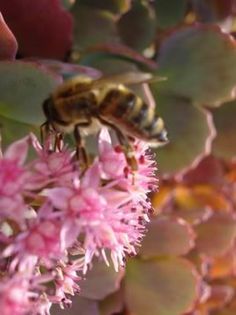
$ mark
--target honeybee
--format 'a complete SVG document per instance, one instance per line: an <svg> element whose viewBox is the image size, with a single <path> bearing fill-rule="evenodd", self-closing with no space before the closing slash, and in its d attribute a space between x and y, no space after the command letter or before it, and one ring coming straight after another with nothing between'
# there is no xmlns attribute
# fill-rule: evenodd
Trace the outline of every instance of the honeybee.
<svg viewBox="0 0 236 315"><path fill-rule="evenodd" d="M87 164L87 158L81 134L82 129L90 130L95 124L99 129L103 124L114 130L125 154L128 163L134 171L138 167L133 155L132 138L138 138L147 142L152 146L162 145L168 142L166 128L165 130L163 119L156 114L154 108L145 103L143 99L135 94L131 89L126 86L129 84L137 84L150 81L153 77L148 73L125 73L127 74L117 75L95 79L85 76L77 76L65 82L54 91L43 103L43 110L47 120L42 126L43 133L47 132L51 128L60 134L73 132L76 140L78 158L84 160Z"/></svg>

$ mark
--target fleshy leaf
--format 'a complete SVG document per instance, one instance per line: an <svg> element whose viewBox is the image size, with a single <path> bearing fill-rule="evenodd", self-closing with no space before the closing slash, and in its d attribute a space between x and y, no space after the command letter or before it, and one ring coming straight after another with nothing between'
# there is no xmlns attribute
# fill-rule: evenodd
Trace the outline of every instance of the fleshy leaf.
<svg viewBox="0 0 236 315"><path fill-rule="evenodd" d="M162 0L155 0L154 2L154 6L156 11L157 21L157 25L161 28L166 28L175 26L177 24L183 20L185 13L187 4L187 0L174 0L170 1Z"/></svg>
<svg viewBox="0 0 236 315"><path fill-rule="evenodd" d="M89 65L97 69L101 70L101 71L104 75L108 75L119 74L127 72L133 72L137 71L137 68L135 64L123 59L104 53L98 54L100 53L95 53L97 54L86 54L82 59L82 64L87 65Z"/></svg>
<svg viewBox="0 0 236 315"><path fill-rule="evenodd" d="M105 43L107 44L103 44L90 47L91 48L87 51L87 55L89 53L95 53L93 54L100 53L104 53L115 56L120 56L121 58L128 59L129 61L137 63L148 67L148 68L153 70L157 68L157 64L156 62L145 57L141 54L132 49L125 45L117 43L115 44Z"/></svg>
<svg viewBox="0 0 236 315"><path fill-rule="evenodd" d="M99 9L109 11L115 14L120 14L125 12L129 9L131 0L98 0L100 1L94 0L77 0L79 3Z"/></svg>
<svg viewBox="0 0 236 315"><path fill-rule="evenodd" d="M236 46L232 38L228 35L224 33L216 26L199 25L185 28L175 32L162 42L159 53L159 69L158 74L167 77L167 80L160 83L158 87L168 93L181 96L190 99L196 104L205 104L218 105L223 101L229 99L233 96L232 92L236 81L236 70L235 66L236 60Z"/></svg>
<svg viewBox="0 0 236 315"><path fill-rule="evenodd" d="M4 19L1 13L0 14L0 60L4 60L6 59L11 60L15 59L16 54L18 47L18 45L16 39L14 35L9 28L4 20Z"/></svg>
<svg viewBox="0 0 236 315"><path fill-rule="evenodd" d="M71 16L61 5L60 0L42 0L38 1L24 0L23 2L20 0L12 0L10 1L0 0L0 9L7 23L15 35L19 45L19 52L23 57L34 56L45 58L54 58L63 59L68 52L71 46L72 34L72 20Z"/></svg>
<svg viewBox="0 0 236 315"><path fill-rule="evenodd" d="M215 126L217 131L217 135L213 143L213 153L222 158L229 159L236 156L236 126L235 122L236 112L236 101L232 101L224 104L219 108L215 109L213 112L213 118Z"/></svg>
<svg viewBox="0 0 236 315"><path fill-rule="evenodd" d="M215 284L217 285L212 285L210 289L211 289L210 297L209 298L203 306L203 307L205 310L206 314L212 314L211 311L216 309L220 309L227 305L232 299L234 295L234 288L228 285L219 285Z"/></svg>
<svg viewBox="0 0 236 315"><path fill-rule="evenodd" d="M33 134L38 134L39 132L39 128L35 126L23 123L13 120L4 117L0 115L0 123L1 129L0 129L2 140L2 144L3 148L5 148L11 144L12 142L16 140L24 137L30 133L31 132L35 133Z"/></svg>
<svg viewBox="0 0 236 315"><path fill-rule="evenodd" d="M236 234L236 221L231 214L224 214L219 215L215 214L205 222L196 226L195 230L197 235L196 242L196 246L199 251L200 252L213 257L222 255L228 251L232 246L234 242Z"/></svg>
<svg viewBox="0 0 236 315"><path fill-rule="evenodd" d="M135 259L130 260L127 266L127 273L125 281L125 296L128 309L133 313L137 315L145 315L149 314L156 315L178 315L188 311L192 308L197 297L198 283L194 267L188 261L181 258L173 258L169 259L163 259L147 261L143 261Z"/></svg>
<svg viewBox="0 0 236 315"><path fill-rule="evenodd" d="M115 43L119 42L119 40L113 15L106 11L94 8L81 4L78 0L73 7L71 12L72 12L75 21L74 32L74 49L77 51L82 51L86 49L91 46L104 43Z"/></svg>
<svg viewBox="0 0 236 315"><path fill-rule="evenodd" d="M221 185L223 180L223 166L220 160L215 158L212 154L202 158L194 167L190 169L184 174L183 173L182 182L186 185L207 184L215 186Z"/></svg>
<svg viewBox="0 0 236 315"><path fill-rule="evenodd" d="M80 282L81 292L81 296L84 297L93 299L100 300L119 289L121 279L123 276L123 272L116 272L113 267L109 267L102 261L97 261L93 265L92 269L86 274L85 281Z"/></svg>
<svg viewBox="0 0 236 315"><path fill-rule="evenodd" d="M203 0L191 0L193 7L194 11L197 15L198 20L202 22L204 22L213 23L222 20L226 18L230 15L233 14L233 6L234 0L223 0L225 1L219 0L213 0L209 1Z"/></svg>
<svg viewBox="0 0 236 315"><path fill-rule="evenodd" d="M114 314L119 313L121 312L124 305L123 291L121 290L120 290L108 296L103 300L99 303L99 307L100 315L110 315Z"/></svg>
<svg viewBox="0 0 236 315"><path fill-rule="evenodd" d="M227 277L231 277L234 276L235 264L235 248L234 250L230 249L225 255L217 257L215 257L209 269L209 277L212 279L223 279Z"/></svg>
<svg viewBox="0 0 236 315"><path fill-rule="evenodd" d="M56 60L46 59L30 58L24 59L24 61L28 61L33 62L39 65L42 65L48 69L63 77L63 78L67 78L73 76L81 75L85 75L90 77L96 79L102 76L102 72L98 70L91 67L84 66L76 64L71 63L67 63Z"/></svg>
<svg viewBox="0 0 236 315"><path fill-rule="evenodd" d="M176 200L175 201L178 209L183 210L198 210L201 214L201 208L205 209L209 207L217 211L227 212L231 210L231 206L230 203L223 193L219 191L210 185L197 185L193 187L184 186L180 186L175 189L175 196Z"/></svg>
<svg viewBox="0 0 236 315"><path fill-rule="evenodd" d="M70 10L73 5L74 4L76 0L60 0L61 4L66 10Z"/></svg>
<svg viewBox="0 0 236 315"><path fill-rule="evenodd" d="M151 7L149 7L146 3L139 1L135 1L132 6L130 10L119 19L118 23L118 27L119 33L124 43L133 48L139 51L141 51L147 47L151 44L155 36L156 25L154 12L153 12Z"/></svg>
<svg viewBox="0 0 236 315"><path fill-rule="evenodd" d="M0 62L0 115L23 123L39 125L44 122L45 118L42 109L42 103L57 84L61 82L61 78L47 71L43 68L31 63L19 62Z"/></svg>
<svg viewBox="0 0 236 315"><path fill-rule="evenodd" d="M165 146L156 150L158 164L160 172L164 172L168 173L180 171L184 167L190 165L200 154L205 153L207 149L206 144L208 144L211 137L212 137L209 122L208 114L191 105L186 99L176 98L169 96L160 94L157 86L155 90L152 88L157 105L157 111L164 120L170 142Z"/></svg>
<svg viewBox="0 0 236 315"><path fill-rule="evenodd" d="M64 309L62 309L58 306L54 306L52 309L52 312L49 312L53 315L65 315L65 313L68 315L100 315L100 313L98 307L98 303L95 301L81 297L81 296L76 295L72 300L72 305L69 311Z"/></svg>
<svg viewBox="0 0 236 315"><path fill-rule="evenodd" d="M164 255L183 255L187 253L194 245L194 233L190 226L184 221L180 219L175 220L165 217L161 217L163 218L153 219L147 228L148 231L142 243L142 247L140 249L139 254L144 257L147 258Z"/></svg>

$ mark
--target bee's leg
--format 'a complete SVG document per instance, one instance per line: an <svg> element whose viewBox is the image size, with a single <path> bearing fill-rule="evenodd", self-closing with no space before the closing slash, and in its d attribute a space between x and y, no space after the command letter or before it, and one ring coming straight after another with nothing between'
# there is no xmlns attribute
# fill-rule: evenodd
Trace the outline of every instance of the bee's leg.
<svg viewBox="0 0 236 315"><path fill-rule="evenodd" d="M81 136L79 128L82 127L87 127L91 125L91 121L89 121L87 122L79 123L75 126L74 131L74 137L76 141L76 156L79 162L82 169L86 169L88 167L89 163L87 152L86 153L84 142Z"/></svg>
<svg viewBox="0 0 236 315"><path fill-rule="evenodd" d="M47 121L40 126L40 131L41 145L50 152L55 152L56 150L60 150L59 147L61 143L59 136L53 128L49 121ZM51 137L53 134L53 142L51 138Z"/></svg>
<svg viewBox="0 0 236 315"><path fill-rule="evenodd" d="M55 136L54 151L62 151L63 143L63 134L61 133L57 133Z"/></svg>
<svg viewBox="0 0 236 315"><path fill-rule="evenodd" d="M48 121L47 121L41 125L40 128L40 136L41 144L43 145L48 137L48 136L50 132L50 125Z"/></svg>
<svg viewBox="0 0 236 315"><path fill-rule="evenodd" d="M117 138L119 142L122 147L127 163L130 167L132 171L136 171L138 168L137 160L136 159L134 155L134 152L133 147L131 143L127 137L121 132L119 128L118 128L113 124L107 121L100 117L99 118L99 119L102 124L107 126L114 130L116 134Z"/></svg>

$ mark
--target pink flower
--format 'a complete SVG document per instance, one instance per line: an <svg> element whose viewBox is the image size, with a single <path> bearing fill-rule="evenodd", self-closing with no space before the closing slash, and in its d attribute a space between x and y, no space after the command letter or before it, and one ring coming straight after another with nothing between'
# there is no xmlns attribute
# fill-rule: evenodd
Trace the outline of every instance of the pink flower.
<svg viewBox="0 0 236 315"><path fill-rule="evenodd" d="M78 272L82 271L83 265L83 258L79 259L65 263L62 261L59 262L56 268L56 277L55 281L56 291L55 295L58 299L60 296L60 300L63 301L67 300L67 296L68 294L73 296L74 295L80 292L80 288L78 284L82 277L78 276Z"/></svg>
<svg viewBox="0 0 236 315"><path fill-rule="evenodd" d="M0 288L0 307L2 314L7 315L23 315L27 313L31 310L32 304L30 300L33 296L32 292L29 291L29 284L27 278L18 276L7 279L1 279Z"/></svg>
<svg viewBox="0 0 236 315"><path fill-rule="evenodd" d="M65 256L65 248L61 247L64 242L61 241L61 236L62 222L57 219L52 220L48 219L40 219L32 224L29 229L21 233L16 237L15 241L6 248L3 253L4 257L7 257L14 254L15 256L12 266L17 266L19 262L21 267L26 264L28 265L31 261L34 266L36 260L43 260L46 264L48 266L54 265L53 261Z"/></svg>
<svg viewBox="0 0 236 315"><path fill-rule="evenodd" d="M23 165L27 156L28 149L29 145L29 137L26 137L21 140L15 142L9 146L2 158L0 158L0 218L2 219L6 218L11 219L21 224L27 211L28 207L24 200L24 196L27 195L28 191L27 189L30 176L30 173Z"/></svg>
<svg viewBox="0 0 236 315"><path fill-rule="evenodd" d="M109 263L104 250L109 249L114 265L117 271L119 265L123 267L126 254L135 254L135 246L139 245L140 241L144 234L145 224L148 220L148 215L151 209L151 204L147 199L147 194L152 188L156 182L155 177L156 166L151 156L146 153L146 145L139 143L135 145L135 157L137 158L138 170L134 172L127 168L127 164L123 153L113 147L106 132L102 132L100 136L100 157L92 164L81 178L75 179L72 187L59 187L46 190L46 194L51 202L53 207L61 211L66 228L65 239L70 239L67 245L72 244L78 237L82 236L85 253L84 272L87 270L87 265L91 263L93 256L102 255L106 262ZM118 172L114 171L118 165Z"/></svg>
<svg viewBox="0 0 236 315"><path fill-rule="evenodd" d="M35 185L42 187L53 183L60 186L64 186L70 184L75 176L77 175L78 171L74 161L74 154L65 148L60 151L52 151L50 148L50 143L48 140L43 148L35 136L31 133L31 138L32 144L37 153L38 157L32 163L31 167L34 173L34 179Z"/></svg>
<svg viewBox="0 0 236 315"><path fill-rule="evenodd" d="M0 257L0 262L6 269L6 257L8 262L5 278L0 286L0 306L6 309L6 314L32 314L49 315L51 305L57 303L63 307L71 304L70 296L79 292L80 272L86 273L88 267L92 262L94 256L101 256L108 265L112 261L116 270L124 266L126 255L134 255L145 232L145 226L149 219L151 204L146 195L157 185L156 174L156 167L151 154L147 152L147 147L145 143L138 141L134 142L134 158L137 162L137 170L133 171L127 163L124 153L118 145L114 146L105 127L99 135L99 155L88 167L85 172L80 172L74 158L74 152L64 148L55 151L51 151L52 142L50 138L42 147L34 135L13 143L7 150L0 160L0 216L11 232L3 229L1 237L2 253ZM31 143L37 155L30 163L24 163L27 155L28 148ZM81 259L70 260L76 246ZM12 287L21 291L14 301ZM17 221L20 229L15 229L8 221ZM49 294L47 289L50 284L55 286L55 291ZM11 294L7 297L5 289ZM81 243L78 248L78 239Z"/></svg>
<svg viewBox="0 0 236 315"><path fill-rule="evenodd" d="M103 129L100 134L99 141L99 159L103 173L103 178L113 179L117 180L116 184L123 190L128 191L132 194L134 200L137 199L137 201L146 200L148 193L153 190L157 190L158 179L157 181L156 173L157 169L155 161L146 143L141 141L135 141L134 145L134 157L137 163L138 168L137 171L132 171L130 167L127 165L124 154L122 150L119 146L112 146L111 139L107 131Z"/></svg>

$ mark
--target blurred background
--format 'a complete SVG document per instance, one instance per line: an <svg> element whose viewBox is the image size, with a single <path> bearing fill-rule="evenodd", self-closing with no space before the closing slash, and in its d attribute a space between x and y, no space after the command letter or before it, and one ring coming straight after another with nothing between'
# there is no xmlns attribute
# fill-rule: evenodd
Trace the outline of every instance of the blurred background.
<svg viewBox="0 0 236 315"><path fill-rule="evenodd" d="M118 74L129 72L147 72L167 79L135 86L135 92L146 100L164 120L169 135L170 143L164 147L155 150L158 167L159 191L151 196L154 210L147 234L136 258L127 258L127 268L117 273L102 262L95 262L93 268L86 276L86 281L81 281L81 295L75 297L72 309L63 311L55 307L54 314L87 315L236 315L236 259L235 245L236 229L236 44L236 0L133 0L42 0L38 1L24 0L0 0L0 96L0 122L2 126L3 147L31 131L39 135L39 127L45 120L41 107L43 101L53 89L65 79L79 74L97 78L103 75Z"/></svg>

